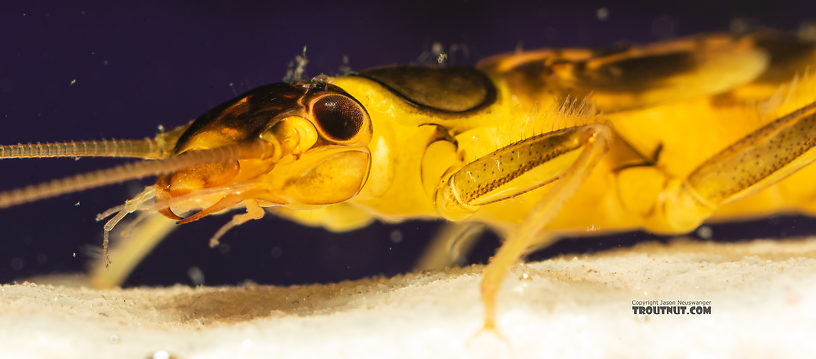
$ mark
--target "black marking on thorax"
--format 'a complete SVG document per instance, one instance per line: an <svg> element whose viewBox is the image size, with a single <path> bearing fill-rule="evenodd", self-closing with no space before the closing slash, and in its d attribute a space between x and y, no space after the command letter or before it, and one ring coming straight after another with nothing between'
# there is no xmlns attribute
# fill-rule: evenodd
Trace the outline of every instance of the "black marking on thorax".
<svg viewBox="0 0 816 359"><path fill-rule="evenodd" d="M482 72L476 69L464 67L446 67L442 68L413 66L396 66L377 68L364 71L356 75L375 81L410 104L422 110L430 112L453 113L464 113L478 110L496 102L496 88L490 79Z"/></svg>

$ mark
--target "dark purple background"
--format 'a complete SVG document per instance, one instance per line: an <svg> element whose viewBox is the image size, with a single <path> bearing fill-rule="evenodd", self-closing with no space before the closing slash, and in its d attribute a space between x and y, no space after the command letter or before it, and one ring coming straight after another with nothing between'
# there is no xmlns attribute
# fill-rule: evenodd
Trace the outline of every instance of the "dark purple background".
<svg viewBox="0 0 816 359"><path fill-rule="evenodd" d="M528 48L555 46L612 46L619 43L654 41L667 35L653 24L674 24L676 36L702 31L727 30L733 17L746 18L751 22L788 30L796 29L802 20L816 20L816 9L806 1L795 3L770 3L687 1L672 7L613 6L605 3L554 2L550 5L508 1L374 1L346 6L337 2L198 1L182 2L153 1L132 5L101 6L102 2L68 5L61 1L5 1L0 9L0 143L111 138L142 138L154 134L159 123L169 127L182 124L236 94L257 86L282 80L288 62L308 44L309 74L336 72L346 54L353 69L414 61L435 42L466 45L470 56L454 55L454 62L468 64L493 53L512 51L519 43ZM221 239L230 250L210 250L206 241L229 217L217 216L180 228L151 254L129 280L129 285L190 283L186 270L195 265L203 271L206 284L228 284L250 279L260 283L283 284L335 281L383 273L388 275L407 271L436 226L416 221L398 227L379 224L350 234L335 235L269 217L240 227ZM150 181L141 181L64 196L0 211L0 282L18 281L30 275L82 270L88 246L99 247L102 227L92 219L97 212L118 204ZM9 160L0 162L0 189L5 190L23 185L117 164L123 161L93 159ZM738 223L714 229L733 238L816 232L812 221L775 219L747 226ZM637 233L596 240L569 241L539 256L574 250L576 242L583 250L624 244L652 236ZM490 238L471 259L483 262L497 242ZM595 10L607 5L610 17L599 22ZM392 231L401 230L404 239L397 243L388 240Z"/></svg>

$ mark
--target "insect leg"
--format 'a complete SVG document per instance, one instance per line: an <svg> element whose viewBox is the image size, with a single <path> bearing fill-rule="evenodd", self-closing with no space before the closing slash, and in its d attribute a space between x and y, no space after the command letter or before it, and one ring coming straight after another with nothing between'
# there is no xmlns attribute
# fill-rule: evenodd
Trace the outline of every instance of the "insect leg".
<svg viewBox="0 0 816 359"><path fill-rule="evenodd" d="M132 199L127 200L118 212L104 225L103 244L103 254L105 258L106 267L111 263L108 252L110 231L127 215L135 211L148 200L155 198L156 195L155 186L148 186L144 191Z"/></svg>
<svg viewBox="0 0 816 359"><path fill-rule="evenodd" d="M704 162L694 170L684 179L670 179L655 197L657 201L647 218L647 227L651 230L675 233L691 231L722 205L757 192L783 179L816 160L816 101L780 117L737 141Z"/></svg>
<svg viewBox="0 0 816 359"><path fill-rule="evenodd" d="M246 208L246 213L234 215L231 220L220 228L210 239L210 247L215 247L219 245L219 240L226 232L232 228L240 225L251 220L256 220L261 218L264 216L265 212L256 200L245 200L244 204Z"/></svg>
<svg viewBox="0 0 816 359"><path fill-rule="evenodd" d="M133 232L121 241L121 244L111 250L109 256L116 265L106 267L108 262L106 254L100 263L95 263L90 274L90 284L96 288L109 288L119 286L125 281L132 271L150 251L176 227L177 221L161 215L151 215L143 222L133 228ZM230 229L251 220L263 218L265 210L254 200L244 200L243 202L247 209L246 213L234 215L232 219L219 229L210 240L210 246L218 246L218 239ZM125 214L129 213L127 208L119 212Z"/></svg>
<svg viewBox="0 0 816 359"><path fill-rule="evenodd" d="M468 211L474 212L480 205L507 199L556 180L553 186L510 234L486 268L481 286L482 299L485 310L484 329L495 329L495 299L497 292L509 269L525 252L530 245L539 241L547 224L553 219L563 204L573 195L608 149L612 134L607 125L595 124L570 128L529 138L503 148L467 164L446 179L437 193L437 207L441 213L457 218Z"/></svg>

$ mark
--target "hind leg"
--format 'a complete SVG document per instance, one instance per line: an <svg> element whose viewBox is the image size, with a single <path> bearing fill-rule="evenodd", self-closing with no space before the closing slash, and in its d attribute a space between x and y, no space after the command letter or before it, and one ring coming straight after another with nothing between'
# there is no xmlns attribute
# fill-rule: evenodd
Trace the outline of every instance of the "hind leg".
<svg viewBox="0 0 816 359"><path fill-rule="evenodd" d="M801 202L797 197L810 192L801 190L774 196L767 193L752 196L795 173L816 160L816 101L776 119L732 144L702 163L685 178L667 178L665 174L653 168L637 168L639 178L653 177L648 183L664 183L663 187L641 188L626 188L622 182L621 193L624 199L628 194L656 199L649 205L640 209L648 230L660 233L683 233L693 230L720 208L733 212L738 204L723 207L745 197L743 213L758 212L761 208L767 211L783 205L793 206Z"/></svg>

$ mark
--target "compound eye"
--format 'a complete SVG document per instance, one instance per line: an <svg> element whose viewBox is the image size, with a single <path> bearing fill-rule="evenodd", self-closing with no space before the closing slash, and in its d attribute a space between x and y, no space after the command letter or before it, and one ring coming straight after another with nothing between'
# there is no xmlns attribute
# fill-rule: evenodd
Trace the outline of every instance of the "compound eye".
<svg viewBox="0 0 816 359"><path fill-rule="evenodd" d="M355 136L362 128L365 120L366 115L362 107L353 100L348 97L341 95L332 94L321 97L314 102L312 106L312 113L317 123L322 129L324 133L332 139L342 141L348 140Z"/></svg>

